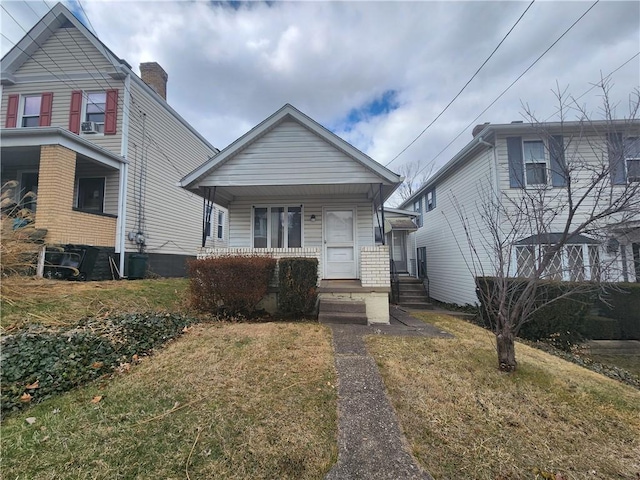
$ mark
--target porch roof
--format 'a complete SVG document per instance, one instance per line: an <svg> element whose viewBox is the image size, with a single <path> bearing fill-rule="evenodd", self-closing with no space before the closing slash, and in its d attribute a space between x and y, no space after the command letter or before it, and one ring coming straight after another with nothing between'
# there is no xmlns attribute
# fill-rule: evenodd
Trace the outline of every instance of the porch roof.
<svg viewBox="0 0 640 480"><path fill-rule="evenodd" d="M8 148L27 147L38 147L44 145L59 145L69 149L83 156L99 163L119 170L123 164L128 163L125 158L109 151L67 130L60 127L33 127L31 128L4 128L0 130L0 138L2 149Z"/></svg>

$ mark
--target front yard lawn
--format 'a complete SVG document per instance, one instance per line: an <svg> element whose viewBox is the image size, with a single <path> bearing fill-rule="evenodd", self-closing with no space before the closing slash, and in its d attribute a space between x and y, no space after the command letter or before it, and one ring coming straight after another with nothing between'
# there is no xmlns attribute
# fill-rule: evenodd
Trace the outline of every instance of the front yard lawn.
<svg viewBox="0 0 640 480"><path fill-rule="evenodd" d="M242 324L219 323L198 325L129 371L45 401L25 411L9 416L2 424L2 472L4 478L29 479L87 478L96 479L131 478L169 479L224 478L229 479L322 478L337 459L337 432L335 378L329 331L321 325L284 323ZM29 424L26 418L35 418L35 423Z"/></svg>
<svg viewBox="0 0 640 480"><path fill-rule="evenodd" d="M367 345L379 365L387 390L415 456L436 479L531 479L535 478L574 479L632 479L640 476L640 391L523 344L516 344L518 369L513 375L498 372L493 336L489 331L452 317L421 312L421 318L454 334L456 339L368 337Z"/></svg>

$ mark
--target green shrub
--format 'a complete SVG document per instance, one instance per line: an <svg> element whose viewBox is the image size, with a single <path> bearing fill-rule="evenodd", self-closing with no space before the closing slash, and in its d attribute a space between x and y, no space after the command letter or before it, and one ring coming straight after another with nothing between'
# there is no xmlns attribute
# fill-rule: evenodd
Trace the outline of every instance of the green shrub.
<svg viewBox="0 0 640 480"><path fill-rule="evenodd" d="M285 316L292 316L308 314L314 310L317 296L318 260L315 258L284 258L279 260L279 266L278 277L279 281L278 304L279 312Z"/></svg>
<svg viewBox="0 0 640 480"><path fill-rule="evenodd" d="M603 317L595 315L588 315L585 319L583 331L585 337L590 339L603 340L616 340L621 338L621 332L619 322L617 319Z"/></svg>
<svg viewBox="0 0 640 480"><path fill-rule="evenodd" d="M522 338L534 341L543 340L548 342L561 349L567 349L572 345L581 341L584 336L584 320L594 302L595 288L588 284L577 284L572 282L540 281L538 287L535 304L540 307L522 326L517 334ZM478 289L478 295L484 320L487 325L495 324L490 312L495 311L495 305L487 305L486 300L495 285L495 277L477 277L476 282ZM514 300L513 304L527 284L527 280L517 279L510 279L508 287ZM566 297L555 300L553 299L568 293Z"/></svg>
<svg viewBox="0 0 640 480"><path fill-rule="evenodd" d="M0 373L1 405L2 414L19 409L88 382L110 372L122 363L129 362L134 354L143 354L181 333L184 327L192 323L192 319L173 314L131 314L112 317L103 320L85 319L73 328L50 331L23 332L3 337L0 358L2 369ZM29 395L21 401L23 394Z"/></svg>
<svg viewBox="0 0 640 480"><path fill-rule="evenodd" d="M620 327L620 339L629 340L640 340L640 283L616 283L608 286L602 299L598 301L597 305L600 315L606 317L618 320Z"/></svg>
<svg viewBox="0 0 640 480"><path fill-rule="evenodd" d="M251 315L260 301L267 294L269 282L273 275L277 261L269 256L229 256L192 260L188 265L191 306L200 311L210 313L221 313L229 315Z"/></svg>

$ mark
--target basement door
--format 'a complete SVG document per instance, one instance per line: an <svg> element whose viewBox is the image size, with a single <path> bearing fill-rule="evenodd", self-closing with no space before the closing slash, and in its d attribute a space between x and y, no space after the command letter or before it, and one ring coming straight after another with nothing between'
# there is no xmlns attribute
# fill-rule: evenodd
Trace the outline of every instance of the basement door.
<svg viewBox="0 0 640 480"><path fill-rule="evenodd" d="M355 229L355 209L345 208L343 209L337 209L325 210L324 217L324 278L329 279L353 279L357 278L356 262Z"/></svg>

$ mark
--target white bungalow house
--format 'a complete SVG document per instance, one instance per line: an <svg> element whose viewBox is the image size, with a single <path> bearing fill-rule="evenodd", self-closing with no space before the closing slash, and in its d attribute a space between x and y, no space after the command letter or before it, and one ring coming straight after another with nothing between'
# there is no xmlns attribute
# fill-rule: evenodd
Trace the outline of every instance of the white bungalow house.
<svg viewBox="0 0 640 480"><path fill-rule="evenodd" d="M364 300L369 323L388 323L389 251L387 245L377 245L375 240L374 213L401 183L402 178L387 169L292 106L287 104L181 180L179 186L229 210L228 248L202 248L200 257L240 254L262 254L280 258L289 256L318 258L319 263L319 289L321 297L331 295Z"/></svg>

